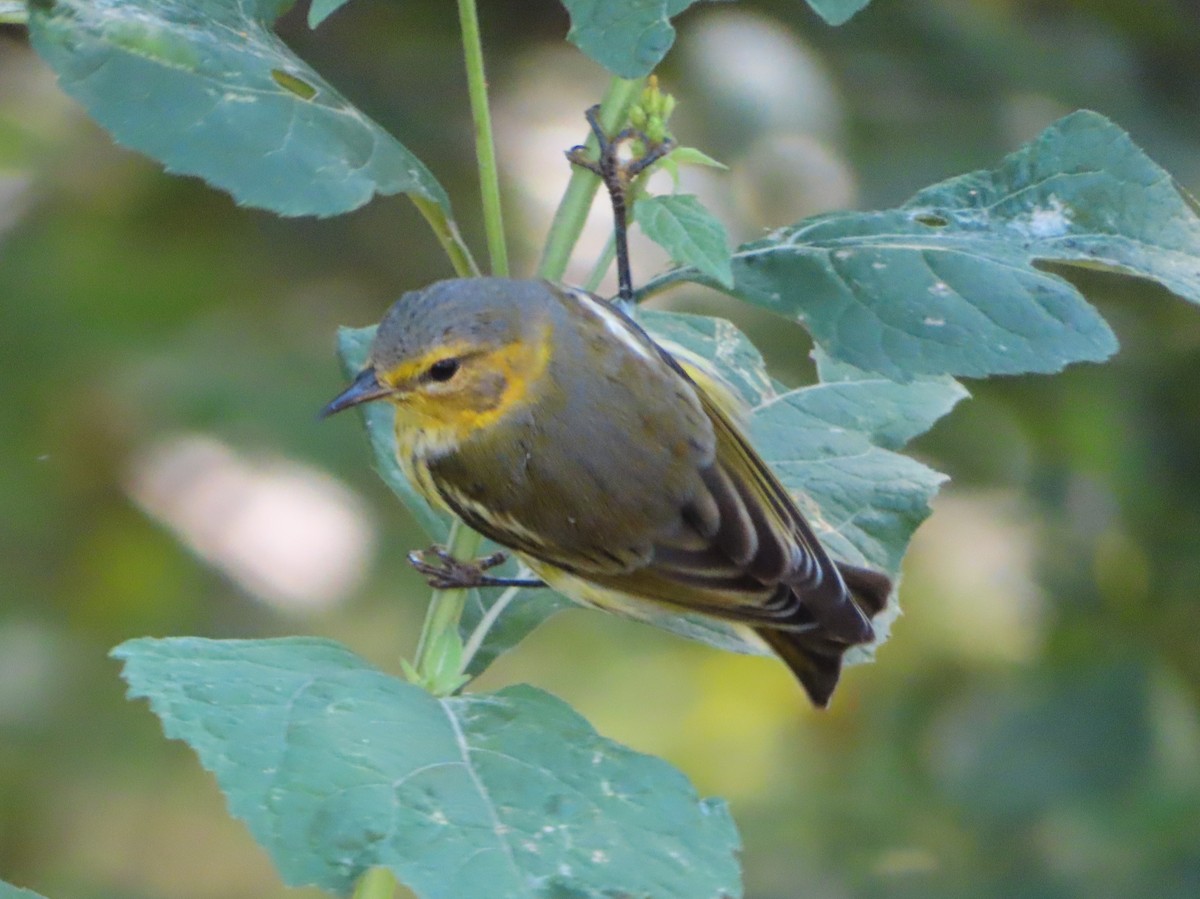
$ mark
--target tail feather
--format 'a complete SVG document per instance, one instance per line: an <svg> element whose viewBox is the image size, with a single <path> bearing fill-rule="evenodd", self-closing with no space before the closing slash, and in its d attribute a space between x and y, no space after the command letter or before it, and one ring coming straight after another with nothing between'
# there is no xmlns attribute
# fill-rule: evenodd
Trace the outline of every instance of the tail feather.
<svg viewBox="0 0 1200 899"><path fill-rule="evenodd" d="M820 708L826 708L839 680L842 664L842 656L848 646L819 636L819 631L804 632L762 628L757 630L757 634L787 665L799 682L814 705Z"/></svg>
<svg viewBox="0 0 1200 899"><path fill-rule="evenodd" d="M801 684L812 702L820 708L826 708L839 680L844 652L855 644L836 638L831 634L840 633L819 622L816 628L806 630L758 629L757 633L788 666ZM852 597L852 604L868 621L886 607L892 584L886 576L871 570L838 562L837 567ZM863 639L855 641L864 644L874 638L868 623Z"/></svg>
<svg viewBox="0 0 1200 899"><path fill-rule="evenodd" d="M887 576L873 570L836 561L836 566L844 582L858 605L871 619L886 607L892 587L891 581Z"/></svg>

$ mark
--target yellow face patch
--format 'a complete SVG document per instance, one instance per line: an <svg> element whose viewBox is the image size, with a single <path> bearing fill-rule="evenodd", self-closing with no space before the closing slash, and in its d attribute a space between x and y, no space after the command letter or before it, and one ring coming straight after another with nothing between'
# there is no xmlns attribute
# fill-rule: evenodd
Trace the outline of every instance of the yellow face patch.
<svg viewBox="0 0 1200 899"><path fill-rule="evenodd" d="M478 430L492 425L529 396L531 387L545 372L550 353L550 330L548 325L533 343L517 341L493 348L460 341L439 346L382 374L380 379L395 389L391 399L397 407L399 428L426 431L425 437L433 444L456 444ZM444 381L430 378L431 365L446 359L457 359L461 365L453 376Z"/></svg>

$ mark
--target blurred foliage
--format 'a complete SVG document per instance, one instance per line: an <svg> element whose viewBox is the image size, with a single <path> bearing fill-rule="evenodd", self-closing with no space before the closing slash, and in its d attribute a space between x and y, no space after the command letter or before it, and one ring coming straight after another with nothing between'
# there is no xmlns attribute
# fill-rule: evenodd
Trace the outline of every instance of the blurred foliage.
<svg viewBox="0 0 1200 899"><path fill-rule="evenodd" d="M365 442L350 425L316 424L315 412L341 385L332 347L336 325L370 323L400 291L451 274L432 236L405 200L387 197L340 219L286 221L237 208L225 197L113 146L60 91L16 27L0 29L0 337L5 376L0 423L0 874L53 898L291 896L186 748L165 742L144 706L126 703L107 649L135 635L332 636L389 669L414 641L426 595L403 561L419 536L369 468ZM976 394L918 443L918 455L954 479L910 553L901 599L907 610L876 664L853 669L829 714L810 713L781 665L717 653L634 624L583 611L557 616L489 672L482 687L525 679L566 698L606 735L681 766L702 793L728 796L743 835L750 898L878 896L1188 897L1200 894L1200 658L1194 636L1200 576L1200 315L1158 289L1117 277L1071 273L1113 325L1124 347L1112 362L1055 375L968 384ZM1191 192L1200 188L1200 11L1172 0L911 0L875 3L837 30L792 0L746 0L688 11L661 75L682 102L672 124L680 139L732 165L692 185L740 240L822 208L883 208L946 176L989 166L1062 114L1085 105L1111 117ZM210 435L249 458L284 458L333 474L369 504L380 546L364 583L337 605L270 606L188 550L130 498L146 450L182 432ZM436 0L358 0L310 34L298 9L282 23L290 46L426 161L453 197L468 240L480 247L467 107L453 13ZM559 4L497 0L481 10L501 128L519 274L529 271L547 219L536 198L560 193L568 172L558 152L583 136L578 114L603 91L605 74L562 45L568 21ZM736 314L788 381L806 376L802 332L765 314ZM672 307L720 313L724 301L700 292L667 297ZM641 247L634 275L644 281L662 261ZM774 93L753 80L756 60L776 81Z"/></svg>

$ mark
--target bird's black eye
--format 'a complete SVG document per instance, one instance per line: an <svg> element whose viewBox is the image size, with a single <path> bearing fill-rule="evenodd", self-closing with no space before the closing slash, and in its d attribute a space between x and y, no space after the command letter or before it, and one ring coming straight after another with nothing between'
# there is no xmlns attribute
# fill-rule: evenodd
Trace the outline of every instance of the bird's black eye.
<svg viewBox="0 0 1200 899"><path fill-rule="evenodd" d="M450 380L458 371L460 367L460 361L455 358L448 358L439 360L431 365L427 371L427 375L430 380L438 382L445 382Z"/></svg>

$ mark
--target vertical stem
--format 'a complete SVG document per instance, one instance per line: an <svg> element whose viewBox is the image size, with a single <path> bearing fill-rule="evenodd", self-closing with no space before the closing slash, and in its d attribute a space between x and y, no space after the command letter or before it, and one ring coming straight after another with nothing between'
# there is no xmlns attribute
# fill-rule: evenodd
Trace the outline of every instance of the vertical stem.
<svg viewBox="0 0 1200 899"><path fill-rule="evenodd" d="M615 259L616 251L615 235L610 235L587 281L583 286L588 293L596 293L605 275Z"/></svg>
<svg viewBox="0 0 1200 899"><path fill-rule="evenodd" d="M477 163L479 168L483 210L492 274L506 277L509 271L499 191L498 173L491 123L479 25L475 0L458 0L458 6L469 92L476 138ZM433 591L414 658L414 667L427 683L437 684L446 673L447 663L461 660L461 644L457 632L467 595L464 589ZM454 521L446 548L457 559L472 560L478 553L483 538L460 521ZM472 259L463 259L452 252L451 257L460 276L466 277L480 274Z"/></svg>
<svg viewBox="0 0 1200 899"><path fill-rule="evenodd" d="M414 661L414 668L423 675L429 675L441 669L440 660L435 656L442 637L449 632L456 632L465 604L467 593L466 589L434 590L425 618ZM469 560L477 557L482 540L481 536L456 519L452 526L448 541L448 550L456 559Z"/></svg>
<svg viewBox="0 0 1200 899"><path fill-rule="evenodd" d="M488 100L487 86L478 18L475 0L458 0L458 5L470 99L474 124L484 219L492 273L498 276L507 276L509 272L500 198L498 173Z"/></svg>
<svg viewBox="0 0 1200 899"><path fill-rule="evenodd" d="M540 276L552 281L559 281L563 277L572 251L580 236L600 180L596 174L579 167L575 167L566 191L554 218L538 270ZM645 79L629 80L614 78L600 105L599 120L606 133L615 133L626 120L629 109L641 92ZM590 134L585 145L590 153L595 153L598 147L595 136Z"/></svg>

